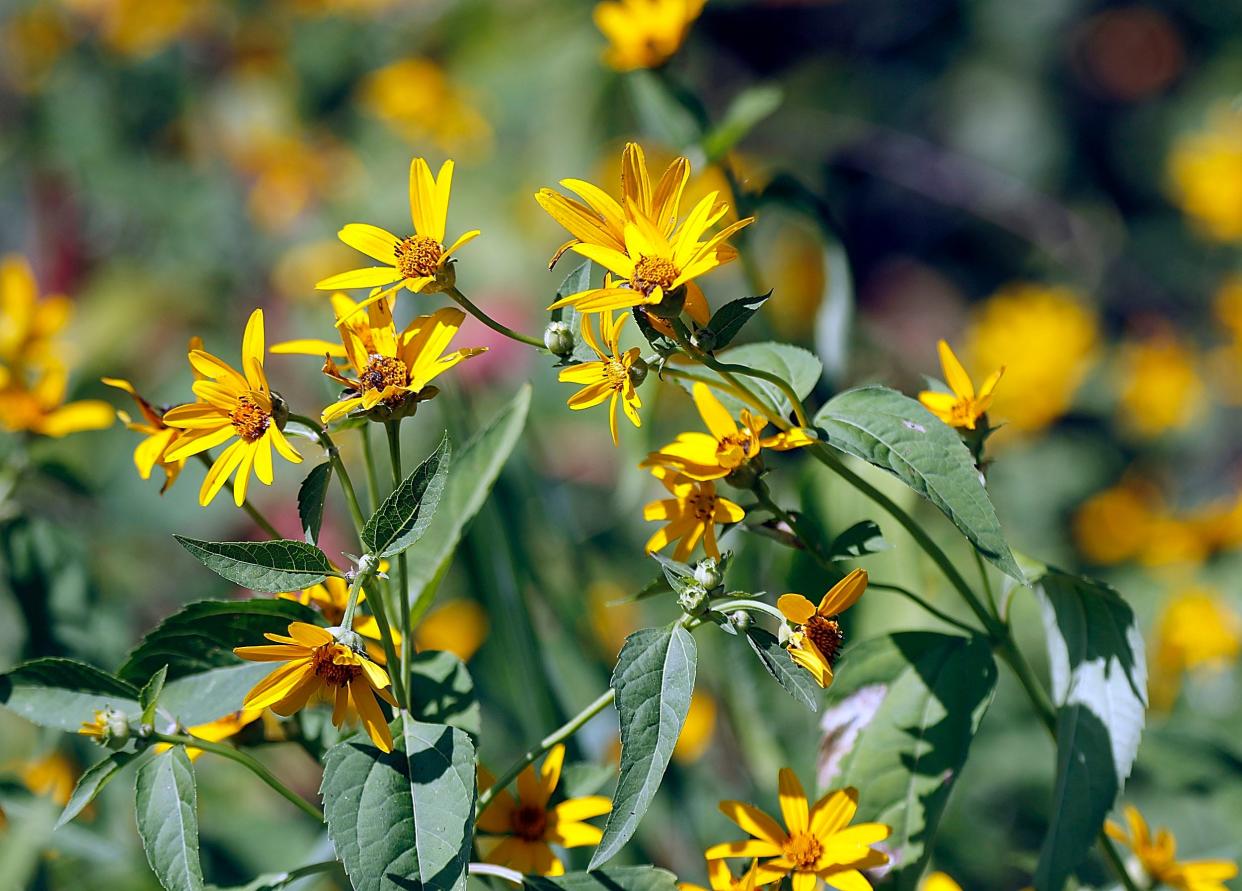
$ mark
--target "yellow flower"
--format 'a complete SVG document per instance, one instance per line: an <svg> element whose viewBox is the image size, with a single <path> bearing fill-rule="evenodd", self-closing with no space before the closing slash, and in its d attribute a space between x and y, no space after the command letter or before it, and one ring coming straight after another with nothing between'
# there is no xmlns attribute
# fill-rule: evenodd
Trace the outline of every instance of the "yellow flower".
<svg viewBox="0 0 1242 891"><path fill-rule="evenodd" d="M977 422L986 412L992 401L994 390L1005 370L1003 365L986 379L976 394L972 381L946 341L940 340L938 344L940 359L946 383L952 392L923 391L919 395L919 400L925 407L948 425L974 430Z"/></svg>
<svg viewBox="0 0 1242 891"><path fill-rule="evenodd" d="M264 326L262 309L256 309L249 318L242 344L243 375L219 358L201 349L192 349L189 353L190 365L203 377L192 385L199 402L170 409L162 418L166 425L187 431L164 454L165 461L180 461L236 438L217 458L205 476L199 495L200 504L206 506L212 501L230 475L234 473L234 499L238 506L244 504L251 470L264 485L271 485L273 478L272 448L292 463L301 463L301 457L286 440L273 416L273 400L263 367L264 351Z"/></svg>
<svg viewBox="0 0 1242 891"><path fill-rule="evenodd" d="M187 732L192 736L211 742L217 742L230 738L261 717L264 710L260 708L244 708L210 722L189 727ZM202 748L186 747L186 754L191 760L195 760L203 754ZM171 744L158 744L154 750L158 755L172 748Z"/></svg>
<svg viewBox="0 0 1242 891"><path fill-rule="evenodd" d="M386 753L392 751L392 739L388 724L376 700L377 696L395 707L395 701L387 690L391 680L385 670L367 658L335 640L325 628L301 622L293 622L288 627L289 636L268 633L263 635L275 645L246 646L234 648L234 654L251 661L286 663L261 681L248 693L242 707L248 709L270 708L280 716L288 716L306 706L312 695L333 702L332 722L340 728L352 710L360 717L364 729L377 747Z"/></svg>
<svg viewBox="0 0 1242 891"><path fill-rule="evenodd" d="M474 106L466 93L450 80L444 69L429 59L412 57L395 61L367 75L360 88L360 100L363 107L401 137L416 145L429 140L443 151L466 150L488 144L492 132L486 120Z"/></svg>
<svg viewBox="0 0 1242 891"><path fill-rule="evenodd" d="M679 763L688 764L698 760L710 745L715 731L718 710L716 700L708 692L697 690L693 693L688 712L673 752L673 756Z"/></svg>
<svg viewBox="0 0 1242 891"><path fill-rule="evenodd" d="M615 318L611 310L599 313L600 338L596 338L591 322L592 314L583 314L581 318L581 332L584 340L598 357L598 361L584 362L562 369L559 374L559 381L583 385L581 389L567 401L570 409L579 410L596 406L609 399L610 429L614 445L618 445L617 408L619 401L626 416L635 427L642 427L638 410L642 404L631 373L636 361L640 361L640 348L634 347L622 353L619 346L620 332L628 317L625 313Z"/></svg>
<svg viewBox="0 0 1242 891"><path fill-rule="evenodd" d="M67 387L67 372L62 366L54 365L43 370L33 384L27 387L0 365L0 428L10 432L26 431L37 434L57 438L78 432L105 429L113 424L116 416L112 407L107 401L91 399L64 403Z"/></svg>
<svg viewBox="0 0 1242 891"><path fill-rule="evenodd" d="M1145 340L1128 343L1122 347L1118 375L1120 386L1119 406L1124 419L1130 427L1143 436L1156 436L1168 431L1187 427L1199 414L1205 404L1205 385L1197 369L1195 351L1171 335L1162 335Z"/></svg>
<svg viewBox="0 0 1242 891"><path fill-rule="evenodd" d="M596 795L570 799L550 806L550 800L559 780L565 753L565 746L557 744L549 751L537 773L533 764L527 766L517 777L517 799L507 790L500 790L478 818L478 830L493 837L485 840L485 861L509 867L525 874L560 875L564 873L564 864L551 849L552 843L567 848L599 844L603 830L583 821L608 813L612 806L609 798ZM494 778L480 766L480 787L491 787Z"/></svg>
<svg viewBox="0 0 1242 891"><path fill-rule="evenodd" d="M667 466L691 479L704 481L724 478L756 457L763 448L782 451L809 445L813 440L804 429L797 429L767 437L760 436L768 420L743 409L740 413L740 426L706 384L695 382L692 391L693 399L710 433L693 432L680 434L675 441L652 453L642 462L641 467Z"/></svg>
<svg viewBox="0 0 1242 891"><path fill-rule="evenodd" d="M741 877L735 877L732 873L725 860L706 860L706 867L711 891L755 891L758 874L757 861L752 861L751 867ZM679 891L708 891L701 886L685 882L678 882Z"/></svg>
<svg viewBox="0 0 1242 891"><path fill-rule="evenodd" d="M949 876L942 872L933 872L928 874L920 885L920 891L962 891L961 886Z"/></svg>
<svg viewBox="0 0 1242 891"><path fill-rule="evenodd" d="M39 796L48 796L56 803L62 806L67 804L71 796L80 773L75 764L66 756L58 752L52 752L46 756L23 764L18 771L18 775L22 782L32 794Z"/></svg>
<svg viewBox="0 0 1242 891"><path fill-rule="evenodd" d="M1200 586L1192 586L1179 591L1165 605L1156 623L1153 646L1154 652L1151 686L1152 707L1165 710L1173 706L1179 691L1183 674L1192 671L1224 669L1235 662L1242 648L1242 616L1232 609L1218 591Z"/></svg>
<svg viewBox="0 0 1242 891"><path fill-rule="evenodd" d="M715 528L715 523L739 523L745 516L743 509L732 501L717 495L714 482L696 480L666 467L652 467L651 471L674 497L648 503L644 508L644 520L667 520L667 525L652 535L646 544L647 553L653 553L662 549L672 542L679 541L673 559L684 561L702 539L705 554L716 558L720 557Z"/></svg>
<svg viewBox="0 0 1242 891"><path fill-rule="evenodd" d="M789 637L788 647L791 657L811 674L822 689L828 687L833 681L833 668L843 641L843 633L837 618L860 598L867 586L868 576L866 570L854 569L825 594L817 607L804 596L794 593L783 594L778 601L778 607L786 619L798 626Z"/></svg>
<svg viewBox="0 0 1242 891"><path fill-rule="evenodd" d="M339 626L343 619L348 602L349 583L343 578L329 577L322 582L296 593L290 592L279 594L277 598L290 600L317 608L329 626ZM373 615L367 615L357 612L354 617L352 630L362 637L370 659L381 665L386 665L386 657L383 651L382 639L378 624ZM398 654L400 652L401 638L398 631L391 629ZM358 600L360 607L366 600L366 591L360 591ZM387 571L387 561L381 561L379 572Z"/></svg>
<svg viewBox="0 0 1242 891"><path fill-rule="evenodd" d="M184 466L184 460L168 461L164 458L166 452L182 431L164 424L162 412L142 397L130 382L122 379L104 377L102 383L127 392L137 405L142 417L142 421L135 421L126 411L118 410L115 414L129 430L143 434L144 438L134 450L134 461L141 479L150 479L153 468L158 464L165 473L165 480L160 491L162 495L171 486Z"/></svg>
<svg viewBox="0 0 1242 891"><path fill-rule="evenodd" d="M457 599L448 602L429 613L419 625L415 633L415 642L418 650L434 650L451 652L464 662L468 662L486 639L489 631L487 612L475 600Z"/></svg>
<svg viewBox="0 0 1242 891"><path fill-rule="evenodd" d="M968 332L968 353L974 367L991 368L1006 366L1006 386L994 393L993 412L1005 420L1007 427L1019 432L1032 432L1042 429L1065 413L1095 358L1097 335L1095 316L1085 309L1070 290L1019 282L1002 288L979 308Z"/></svg>
<svg viewBox="0 0 1242 891"><path fill-rule="evenodd" d="M25 372L60 366L59 350L54 340L68 322L72 312L72 304L64 295L48 295L41 297L32 271L26 259L17 255L6 255L0 261L0 365L7 369L11 377L21 381Z"/></svg>
<svg viewBox="0 0 1242 891"><path fill-rule="evenodd" d="M1218 108L1210 115L1206 129L1180 136L1168 157L1167 168L1173 200L1204 234L1217 241L1234 242L1242 240L1242 115L1228 108Z"/></svg>
<svg viewBox="0 0 1242 891"><path fill-rule="evenodd" d="M1156 884L1163 884L1179 891L1227 891L1224 882L1238 875L1237 865L1231 861L1211 860L1180 862L1175 859L1176 841L1168 829L1158 828L1153 839L1145 819L1135 807L1127 805L1124 812L1129 831L1112 820L1106 821L1105 830L1109 837L1129 848L1135 855L1144 870Z"/></svg>
<svg viewBox="0 0 1242 891"><path fill-rule="evenodd" d="M1127 478L1117 485L1093 495L1079 507L1074 516L1072 526L1076 543L1080 551L1090 562L1101 565L1115 564L1137 557L1148 545L1161 506L1159 495L1151 484L1134 478Z"/></svg>
<svg viewBox="0 0 1242 891"><path fill-rule="evenodd" d="M759 863L757 883L766 884L791 876L793 891L813 891L819 879L840 891L870 891L872 886L860 871L888 863L888 856L870 846L889 837L890 827L879 823L849 825L856 812L858 797L857 789L847 788L829 792L811 807L796 774L784 767L779 774L779 804L785 824L784 830L770 816L749 804L737 801L720 802L721 812L754 838L715 845L704 853L708 860L741 857L775 858Z"/></svg>
<svg viewBox="0 0 1242 891"><path fill-rule="evenodd" d="M706 0L604 0L596 5L594 12L595 23L611 44L604 57L607 64L619 71L659 67L678 51L683 43L691 25L699 16Z"/></svg>
<svg viewBox="0 0 1242 891"><path fill-rule="evenodd" d="M451 254L481 233L471 229L446 248L444 242L454 163L447 159L434 179L424 158L413 158L409 178L409 197L414 234L401 239L381 227L351 222L337 233L342 242L386 265L358 269L332 276L317 283L316 288L322 290L373 288L396 284L392 288L372 294L360 307L385 298L404 285L412 293L440 291Z"/></svg>
<svg viewBox="0 0 1242 891"><path fill-rule="evenodd" d="M139 59L151 56L183 37L206 20L214 10L214 6L204 0L163 0L155 4L139 0L64 0L65 5L74 12L90 20L98 30L103 41L108 48L122 55Z"/></svg>

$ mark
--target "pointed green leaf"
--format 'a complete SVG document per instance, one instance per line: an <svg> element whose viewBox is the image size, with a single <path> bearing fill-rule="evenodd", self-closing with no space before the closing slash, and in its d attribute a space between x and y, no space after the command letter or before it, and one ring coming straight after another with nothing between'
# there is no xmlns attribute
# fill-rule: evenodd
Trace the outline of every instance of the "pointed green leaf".
<svg viewBox="0 0 1242 891"><path fill-rule="evenodd" d="M776 636L761 627L753 625L746 630L745 635L750 646L767 672L797 701L813 712L818 710L818 702L822 692L810 673L793 662L786 648L781 646Z"/></svg>
<svg viewBox="0 0 1242 891"><path fill-rule="evenodd" d="M242 587L265 593L279 593L299 590L319 583L334 570L326 555L315 546L302 541L287 540L227 542L210 542L174 535L175 539L201 563L224 578Z"/></svg>
<svg viewBox="0 0 1242 891"><path fill-rule="evenodd" d="M332 466L330 462L324 462L313 468L303 480L298 493L298 512L306 542L313 545L317 543L322 523L325 503L332 473Z"/></svg>
<svg viewBox="0 0 1242 891"><path fill-rule="evenodd" d="M115 752L88 768L79 778L71 795L54 827L59 828L71 821L89 805L104 787L108 783L127 766L141 756L133 753Z"/></svg>
<svg viewBox="0 0 1242 891"><path fill-rule="evenodd" d="M183 746L174 746L170 751L154 757L142 764L137 772L135 805L138 827L148 861L160 884L168 891L202 891L204 884L199 855L199 836L196 809L196 790L193 768Z"/></svg>
<svg viewBox="0 0 1242 891"><path fill-rule="evenodd" d="M472 678L464 663L453 653L427 650L413 655L410 660L411 675L409 691L411 711L417 719L430 723L445 724L459 728L476 737L481 731L481 713Z"/></svg>
<svg viewBox="0 0 1242 891"><path fill-rule="evenodd" d="M145 725L153 721L159 698L162 692L167 678L168 670L167 665L160 667L152 676L149 682L142 688L139 698L139 703L142 710L141 720Z"/></svg>
<svg viewBox="0 0 1242 891"><path fill-rule="evenodd" d="M801 400L812 391L822 372L820 360L807 350L787 344L775 342L762 342L735 347L719 353L716 358L721 362L739 365L772 373L789 383ZM791 415L792 406L779 387L767 381L742 375L747 386L783 416ZM754 412L756 407L720 389L715 393L728 410L736 415L744 408ZM696 373L706 378L719 379L722 387L728 385L711 369L696 369ZM679 380L680 384L688 390L692 389L693 383Z"/></svg>
<svg viewBox="0 0 1242 891"><path fill-rule="evenodd" d="M531 891L674 891L678 888L676 876L669 871L652 866L630 866L626 867L612 867L589 872L572 872L557 876L539 876L529 875L524 877L524 886Z"/></svg>
<svg viewBox="0 0 1242 891"><path fill-rule="evenodd" d="M138 702L139 692L137 688L90 665L62 658L44 658L25 663L0 676L0 705L36 724L76 733L83 723L92 721L96 711L111 707L137 720L141 712Z"/></svg>
<svg viewBox="0 0 1242 891"><path fill-rule="evenodd" d="M864 520L853 525L838 535L829 546L828 557L832 561L853 559L891 549L893 547L883 537L879 526L871 520Z"/></svg>
<svg viewBox="0 0 1242 891"><path fill-rule="evenodd" d="M432 521L445 489L451 457L451 450L446 433L433 453L404 479L384 501L367 523L362 533L362 539L370 554L381 557L393 557L403 552L421 537Z"/></svg>
<svg viewBox="0 0 1242 891"><path fill-rule="evenodd" d="M723 349L731 343L750 319L773 294L770 289L766 294L738 299L725 304L713 314L706 328L711 333L712 349L717 350Z"/></svg>

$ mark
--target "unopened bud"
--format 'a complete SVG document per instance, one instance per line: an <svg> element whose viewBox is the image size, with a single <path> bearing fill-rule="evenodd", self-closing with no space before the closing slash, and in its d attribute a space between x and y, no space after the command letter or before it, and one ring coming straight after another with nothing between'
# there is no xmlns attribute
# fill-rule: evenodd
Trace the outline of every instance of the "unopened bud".
<svg viewBox="0 0 1242 891"><path fill-rule="evenodd" d="M635 387L640 386L644 381L648 373L649 368L647 362L640 357L636 357L631 365L629 369L629 376L632 383Z"/></svg>
<svg viewBox="0 0 1242 891"><path fill-rule="evenodd" d="M546 347L553 354L562 357L566 357L572 354L575 346L575 340L573 332L568 324L562 321L554 321L549 323L545 329L543 340Z"/></svg>
<svg viewBox="0 0 1242 891"><path fill-rule="evenodd" d="M722 584L723 578L716 559L709 557L698 562L694 569L694 577L696 582L708 590L714 589Z"/></svg>
<svg viewBox="0 0 1242 891"><path fill-rule="evenodd" d="M691 341L696 347L705 352L711 352L715 347L717 340L716 334L708 328L704 328L695 332L691 337Z"/></svg>
<svg viewBox="0 0 1242 891"><path fill-rule="evenodd" d="M671 291L665 291L660 302L652 304L645 304L643 308L650 314L664 320L671 320L679 318L685 306L686 294L686 286L683 285Z"/></svg>
<svg viewBox="0 0 1242 891"><path fill-rule="evenodd" d="M752 623L752 618L749 612L742 610L736 610L729 614L728 618L731 625L739 631L744 632L749 629Z"/></svg>
<svg viewBox="0 0 1242 891"><path fill-rule="evenodd" d="M276 391L271 391L270 395L272 407L271 417L278 429L283 431L288 421L290 412L288 404L284 398Z"/></svg>
<svg viewBox="0 0 1242 891"><path fill-rule="evenodd" d="M708 591L700 585L688 585L679 595L678 602L684 612L692 616L700 616L707 610L709 599Z"/></svg>

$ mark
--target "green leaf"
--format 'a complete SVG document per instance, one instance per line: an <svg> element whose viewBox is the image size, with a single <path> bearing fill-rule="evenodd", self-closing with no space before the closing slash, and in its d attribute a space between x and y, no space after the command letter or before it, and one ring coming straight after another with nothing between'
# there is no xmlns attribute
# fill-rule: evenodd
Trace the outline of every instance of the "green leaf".
<svg viewBox="0 0 1242 891"><path fill-rule="evenodd" d="M246 695L256 684L278 667L277 663L263 662L240 662L233 666L218 668L183 677L168 683L161 698L160 709L175 716L181 724L191 727L211 722L240 710Z"/></svg>
<svg viewBox="0 0 1242 891"><path fill-rule="evenodd" d="M142 710L141 720L145 725L153 722L159 698L166 682L168 673L167 664L158 669L152 676L149 682L142 688L139 698L139 703Z"/></svg>
<svg viewBox="0 0 1242 891"><path fill-rule="evenodd" d="M88 768L79 778L71 795L54 827L59 828L73 820L77 816L89 805L104 787L108 783L127 766L141 756L133 753L115 752Z"/></svg>
<svg viewBox="0 0 1242 891"><path fill-rule="evenodd" d="M777 110L784 99L784 92L778 85L760 85L750 86L735 97L726 110L720 122L702 141L702 148L709 164L717 162L749 134L758 124Z"/></svg>
<svg viewBox="0 0 1242 891"><path fill-rule="evenodd" d="M95 711L111 707L137 720L141 712L138 702L139 692L135 687L90 665L62 658L44 658L25 663L0 676L0 705L38 725L76 732L84 722L92 722Z"/></svg>
<svg viewBox="0 0 1242 891"><path fill-rule="evenodd" d="M440 508L424 533L406 552L411 591L420 592L412 610L411 623L416 623L431 604L437 586L450 563L465 528L483 505L503 466L517 442L525 423L530 403L531 389L527 383L518 392L514 399L493 418L490 423L472 438L454 460L453 471L445 486Z"/></svg>
<svg viewBox="0 0 1242 891"><path fill-rule="evenodd" d="M659 788L689 708L694 686L697 654L692 635L678 623L668 628L639 630L628 637L620 653L611 684L616 693L622 749L619 779L602 838L592 857L589 868L594 870L615 856L632 836Z"/></svg>
<svg viewBox="0 0 1242 891"><path fill-rule="evenodd" d="M808 671L794 663L786 648L781 646L777 637L765 629L752 624L745 632L746 639L766 671L797 701L812 711L817 711L821 690Z"/></svg>
<svg viewBox="0 0 1242 891"><path fill-rule="evenodd" d="M858 821L879 821L893 828L886 844L895 866L889 878L897 889L915 889L931 851L935 833L954 783L966 759L973 738L992 698L998 673L986 640L926 632L904 632L865 641L846 651L844 667L830 689L833 706L825 711L818 777L821 789L852 786L860 790Z"/></svg>
<svg viewBox="0 0 1242 891"><path fill-rule="evenodd" d="M1033 881L1037 891L1058 891L1085 857L1124 786L1137 754L1145 719L1147 680L1144 645L1133 611L1113 589L1100 582L1051 569L1034 588L1042 609L1049 656L1053 701L1056 707L1057 771L1049 826Z"/></svg>
<svg viewBox="0 0 1242 891"><path fill-rule="evenodd" d="M648 70L635 70L626 75L624 83L628 90L639 125L635 130L650 135L662 144L675 151L679 151L699 141L703 123L696 114L691 113L684 99L690 99L695 105L699 101L691 96L673 94L671 82Z"/></svg>
<svg viewBox="0 0 1242 891"><path fill-rule="evenodd" d="M265 593L279 593L298 590L320 583L329 574L335 571L325 554L315 546L302 541L287 540L227 542L207 542L174 535L175 539L201 563L224 578L242 587Z"/></svg>
<svg viewBox="0 0 1242 891"><path fill-rule="evenodd" d="M294 621L314 623L318 614L309 607L287 599L253 599L228 601L208 600L191 603L169 617L147 635L131 653L118 672L119 678L136 685L163 666L168 666L168 677L173 680L219 667L239 665L240 661L232 652L234 646L264 643L264 633L287 633L287 626Z"/></svg>
<svg viewBox="0 0 1242 891"><path fill-rule="evenodd" d="M409 692L412 714L420 720L430 723L445 724L459 728L476 737L481 731L481 713L472 678L464 663L451 652L427 650L413 655L410 660L411 675Z"/></svg>
<svg viewBox="0 0 1242 891"><path fill-rule="evenodd" d="M572 333L574 338L574 349L567 357L558 357L555 367L590 361L596 361L598 357L582 337L581 332L584 316L574 306L566 306L561 308L551 311L551 321L563 321ZM590 289L592 265L589 260L582 263L566 276L557 290L553 302L558 301L564 297Z"/></svg>
<svg viewBox="0 0 1242 891"><path fill-rule="evenodd" d="M387 755L359 737L336 745L326 755L322 788L328 833L356 891L390 891L415 887L424 891L453 891L464 888L472 840L476 791L473 743L462 730L438 724L425 724L403 715L393 723L395 750Z"/></svg>
<svg viewBox="0 0 1242 891"><path fill-rule="evenodd" d="M833 448L853 455L891 473L936 505L989 561L1016 580L1025 580L1001 531L1000 524L970 453L957 434L916 401L886 387L870 386L842 392L823 406L812 421Z"/></svg>
<svg viewBox="0 0 1242 891"><path fill-rule="evenodd" d="M148 861L160 884L168 891L202 891L204 884L199 857L199 836L196 809L196 790L193 769L184 747L179 745L167 752L152 758L139 767L136 782L136 813L139 832Z"/></svg>
<svg viewBox="0 0 1242 891"><path fill-rule="evenodd" d="M857 523L845 530L834 539L828 549L828 558L833 561L854 559L891 549L892 545L883 538L880 527L873 521L865 520Z"/></svg>
<svg viewBox="0 0 1242 891"><path fill-rule="evenodd" d="M805 349L787 344L774 342L763 342L735 347L717 354L718 361L771 372L789 383L801 400L812 391L823 370L819 359ZM779 388L770 382L743 375L744 381L750 389L762 398L767 405L775 407L782 416L788 416L792 411L792 405ZM744 408L755 411L755 407L721 390L715 393L729 411L736 415ZM708 378L719 380L722 387L726 385L713 370L696 368L696 373ZM691 390L693 382L678 380L686 390Z"/></svg>
<svg viewBox="0 0 1242 891"><path fill-rule="evenodd" d="M322 523L325 503L332 473L332 466L330 462L324 462L313 468L303 480L298 493L298 512L306 542L313 545L317 543Z"/></svg>
<svg viewBox="0 0 1242 891"><path fill-rule="evenodd" d="M652 866L631 866L627 867L613 867L587 872L572 872L557 876L524 876L524 886L532 891L677 891L677 878L672 872Z"/></svg>
<svg viewBox="0 0 1242 891"><path fill-rule="evenodd" d="M767 293L757 296L738 299L727 303L713 314L706 328L711 333L712 349L717 350L727 347L736 337L744 326L772 295L770 289Z"/></svg>
<svg viewBox="0 0 1242 891"><path fill-rule="evenodd" d="M362 533L362 539L370 554L381 557L393 557L406 550L424 534L432 521L444 492L451 459L451 448L446 433L436 449L386 498L367 523Z"/></svg>

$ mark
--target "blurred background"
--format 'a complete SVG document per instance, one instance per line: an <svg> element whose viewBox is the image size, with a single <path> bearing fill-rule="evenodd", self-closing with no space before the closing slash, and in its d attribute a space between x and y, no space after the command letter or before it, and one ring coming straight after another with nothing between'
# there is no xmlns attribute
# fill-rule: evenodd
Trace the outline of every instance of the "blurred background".
<svg viewBox="0 0 1242 891"><path fill-rule="evenodd" d="M1185 856L1242 857L1242 706L1237 659L1242 637L1242 468L1237 447L1242 385L1242 1L1128 2L975 0L710 0L663 71L615 71L588 2L325 0L7 0L0 12L0 251L28 258L42 294L68 295L68 396L134 407L99 376L126 377L157 404L189 397L188 338L235 363L246 316L263 306L270 340L333 336L328 300L312 283L358 264L334 232L350 220L406 228L409 157L457 160L448 230L484 230L459 256L458 285L498 320L536 334L572 256L546 269L564 234L533 201L534 190L576 176L615 192L622 144L638 139L657 168L684 150L695 162L694 195L717 190L761 219L746 235L747 258L705 279L710 303L775 290L745 338L788 340L818 352L827 367L813 403L846 386L878 381L914 394L939 373L935 341L946 337L976 379L1006 366L991 413L989 488L1016 550L1114 583L1144 620L1152 675L1152 712L1127 799L1177 834ZM441 379L444 396L419 411L407 449L422 455L447 426L461 442L529 378L536 404L522 444L459 552L426 642L467 657L484 703L484 760L499 767L602 689L626 632L672 615L666 601L618 604L653 577L640 506L660 490L635 464L697 418L685 393L670 384L644 386L644 425L614 449L597 412L571 413L550 362L467 319L457 344L493 349ZM0 435L6 471L0 508L0 670L34 655L75 655L112 670L144 631L192 599L239 596L180 550L170 533L225 540L257 532L226 497L200 509L196 466L164 495L133 472L134 435L117 426L62 439ZM773 691L746 654L718 635L704 638L697 700L671 776L630 852L702 884L702 848L735 834L715 802L738 796L772 809L779 765L814 776L821 735L817 718ZM0 713L0 857L33 888L154 889L131 823L128 780L111 787L86 817L52 835L56 799L95 752ZM1047 821L1053 748L1005 677L946 815L933 860L970 890L1026 886ZM223 887L325 856L327 840L231 765L208 758L198 764L206 873ZM952 593L888 519L817 466L790 455L775 460L774 489L831 535L866 517L878 521L893 549L864 560L873 578L908 586L953 613ZM828 583L810 562L765 540L730 533L734 589L821 595ZM333 394L314 357L271 356L268 376L299 412L315 415ZM610 781L616 717L605 713L577 739L569 788L591 792ZM848 616L847 639L933 624L893 595L876 591ZM275 487L251 496L288 536L297 537L296 492L304 469L280 466ZM276 745L263 756L307 795L318 789L317 766L300 749ZM1039 614L1028 592L1012 594L1033 658L1043 662ZM323 547L334 559L352 543L343 505L330 503ZM954 544L957 539L895 483L873 477ZM427 311L442 298L403 295L399 312ZM1108 884L1100 864L1086 864L1083 886Z"/></svg>

